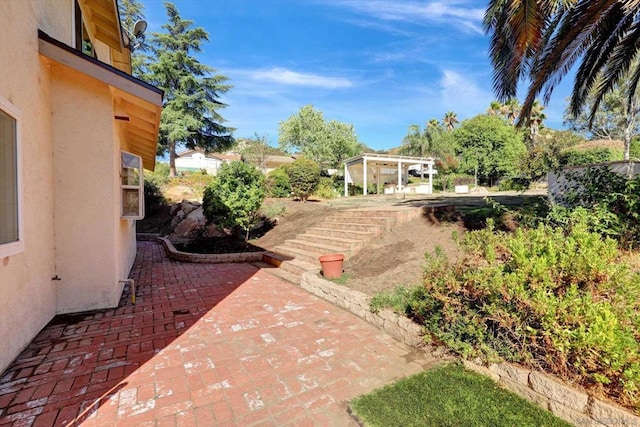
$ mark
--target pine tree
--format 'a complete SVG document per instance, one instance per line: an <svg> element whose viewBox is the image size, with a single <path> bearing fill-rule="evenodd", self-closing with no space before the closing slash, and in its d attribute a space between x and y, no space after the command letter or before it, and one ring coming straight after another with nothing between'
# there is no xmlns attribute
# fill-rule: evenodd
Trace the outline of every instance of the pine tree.
<svg viewBox="0 0 640 427"><path fill-rule="evenodd" d="M199 62L193 54L201 51L201 44L209 40L207 32L201 27L191 28L195 21L182 19L175 5L165 0L164 4L170 22L162 26L164 32L152 34L150 45L155 58L147 67L146 80L165 91L160 127L158 154L169 153L170 176L175 176L176 147L183 146L189 149L199 148L208 151L217 151L231 146L234 141L231 133L233 129L222 125L225 121L217 111L226 106L218 100L219 96L227 92L232 86L225 83L229 78L216 73L215 69Z"/></svg>

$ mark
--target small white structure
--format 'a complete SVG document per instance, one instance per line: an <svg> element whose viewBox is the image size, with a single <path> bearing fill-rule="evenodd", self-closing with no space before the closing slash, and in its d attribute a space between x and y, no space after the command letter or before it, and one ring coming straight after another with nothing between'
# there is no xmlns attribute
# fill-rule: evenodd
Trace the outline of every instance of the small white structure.
<svg viewBox="0 0 640 427"><path fill-rule="evenodd" d="M204 170L211 175L216 175L221 166L226 163L229 163L235 160L241 160L241 156L232 154L206 153L203 150L197 149L187 150L177 154L176 161L176 172L195 172Z"/></svg>
<svg viewBox="0 0 640 427"><path fill-rule="evenodd" d="M376 183L377 194L381 194L381 188L384 188L384 195L397 192L405 193L409 192L425 194L431 194L433 187L433 175L438 174L434 167L434 158L426 158L370 153L363 154L345 160L345 185L345 197L348 196L348 184L363 184L363 194L367 195L367 187L370 182ZM416 187L407 187L409 169L415 167L419 168L425 176L428 176L428 183L421 184Z"/></svg>

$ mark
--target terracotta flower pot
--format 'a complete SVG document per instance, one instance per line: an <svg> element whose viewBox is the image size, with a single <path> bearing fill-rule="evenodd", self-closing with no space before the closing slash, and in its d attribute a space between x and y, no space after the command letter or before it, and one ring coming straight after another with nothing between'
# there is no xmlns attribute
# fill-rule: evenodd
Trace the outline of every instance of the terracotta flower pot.
<svg viewBox="0 0 640 427"><path fill-rule="evenodd" d="M341 277L343 272L343 268L344 254L330 254L318 257L321 264L323 276L328 279L336 279Z"/></svg>

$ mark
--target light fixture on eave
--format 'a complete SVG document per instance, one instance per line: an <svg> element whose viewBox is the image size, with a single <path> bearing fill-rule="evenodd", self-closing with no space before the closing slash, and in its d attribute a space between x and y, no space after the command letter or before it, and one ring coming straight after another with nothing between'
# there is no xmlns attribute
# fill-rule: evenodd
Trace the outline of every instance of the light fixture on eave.
<svg viewBox="0 0 640 427"><path fill-rule="evenodd" d="M144 33L147 27L147 22L143 20L138 20L134 25L132 32L130 32L126 29L123 30L123 35L125 47L132 51L132 52L143 44L145 40L145 36Z"/></svg>

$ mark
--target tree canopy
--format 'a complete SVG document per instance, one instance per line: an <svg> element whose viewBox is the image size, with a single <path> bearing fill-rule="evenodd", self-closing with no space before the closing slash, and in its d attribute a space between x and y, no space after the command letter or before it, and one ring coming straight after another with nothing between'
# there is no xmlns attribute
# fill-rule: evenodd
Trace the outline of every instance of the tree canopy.
<svg viewBox="0 0 640 427"><path fill-rule="evenodd" d="M232 86L226 83L228 78L217 73L215 69L198 61L194 54L201 51L202 44L208 40L208 33L201 27L192 28L194 21L181 18L175 4L164 2L169 21L162 26L164 32L153 33L150 44L155 59L147 65L147 72L143 78L165 91L160 127L159 144L158 148L159 154L169 153L170 175L175 176L176 146L184 146L189 149L200 148L206 151L217 151L230 146L233 142L232 129L222 125L225 121L218 111L226 105L219 101L220 95L226 93Z"/></svg>
<svg viewBox="0 0 640 427"><path fill-rule="evenodd" d="M463 121L460 127L453 132L454 137L458 145L458 154L461 160L460 168L464 173L476 174L491 186L497 179L503 176L514 176L518 174L521 161L527 151L521 132L498 117L489 115L479 115L473 118Z"/></svg>
<svg viewBox="0 0 640 427"><path fill-rule="evenodd" d="M352 125L332 120L328 122L324 119L323 114L320 110L316 110L312 105L306 105L298 112L279 124L279 144L281 149L287 151L296 150L314 161L323 169L339 167L345 159L358 155L364 147L359 141Z"/></svg>

